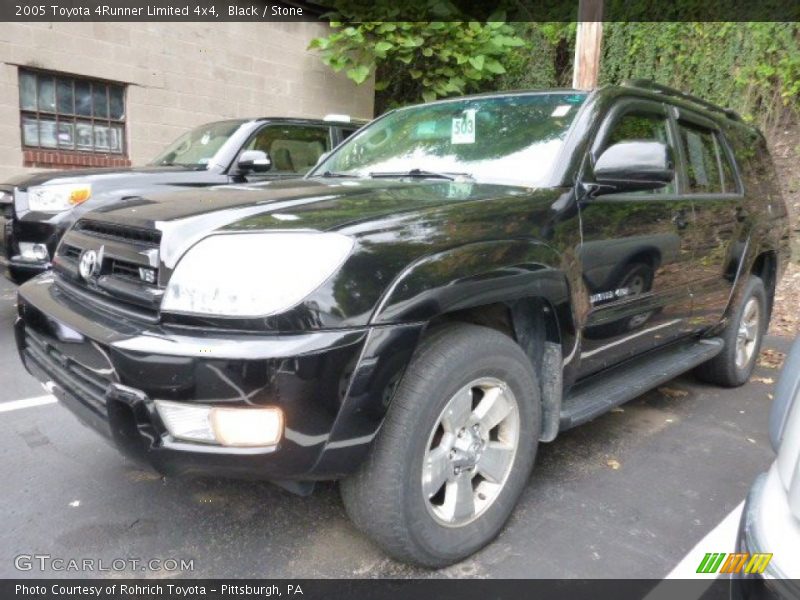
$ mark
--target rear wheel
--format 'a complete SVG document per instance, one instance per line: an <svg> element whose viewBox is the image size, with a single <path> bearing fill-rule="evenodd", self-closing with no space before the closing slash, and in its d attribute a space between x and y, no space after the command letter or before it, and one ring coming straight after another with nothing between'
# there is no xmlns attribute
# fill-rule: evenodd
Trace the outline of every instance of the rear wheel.
<svg viewBox="0 0 800 600"><path fill-rule="evenodd" d="M481 548L499 533L523 490L534 461L540 429L540 398L536 378L527 356L512 339L492 329L462 323L437 330L424 341L405 373L371 454L358 473L340 483L345 506L354 523L397 559L430 567L439 567L461 560Z"/></svg>
<svg viewBox="0 0 800 600"><path fill-rule="evenodd" d="M739 304L722 334L724 348L715 358L696 368L695 373L701 380L727 387L735 387L743 385L750 378L756 363L767 324L767 301L765 289L760 278L751 275L746 284Z"/></svg>

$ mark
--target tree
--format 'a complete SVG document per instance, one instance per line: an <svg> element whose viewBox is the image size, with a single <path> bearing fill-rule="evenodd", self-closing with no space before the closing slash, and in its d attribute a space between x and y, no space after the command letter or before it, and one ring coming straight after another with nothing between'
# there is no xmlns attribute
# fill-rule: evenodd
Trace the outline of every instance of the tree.
<svg viewBox="0 0 800 600"><path fill-rule="evenodd" d="M506 72L504 62L514 50L527 45L504 20L504 13L494 13L487 21L375 22L347 23L343 21L332 21L331 26L334 30L329 36L313 39L309 47L319 51L324 62L336 72L344 71L350 79L361 85L376 73L376 91L380 92L393 85L391 104L423 100L430 101L440 97L460 95L487 87L487 82ZM442 12L442 18L452 18Z"/></svg>

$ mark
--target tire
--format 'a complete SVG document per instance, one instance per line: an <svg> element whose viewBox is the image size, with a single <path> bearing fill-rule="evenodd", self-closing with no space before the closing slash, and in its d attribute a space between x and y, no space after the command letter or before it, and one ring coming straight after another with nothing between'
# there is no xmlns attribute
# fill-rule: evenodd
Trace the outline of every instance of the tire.
<svg viewBox="0 0 800 600"><path fill-rule="evenodd" d="M721 335L725 346L717 356L695 369L695 375L703 381L726 387L739 387L748 381L754 369L767 325L767 300L765 288L761 279L752 274L745 285L740 302ZM753 311L755 311L755 320L753 323Z"/></svg>
<svg viewBox="0 0 800 600"><path fill-rule="evenodd" d="M339 484L345 507L354 524L394 557L402 561L433 568L445 566L466 558L494 539L508 519L527 482L535 458L541 426L540 389L529 358L511 338L495 330L471 324L453 324L434 331L421 343L402 379L371 452L359 471ZM486 428L504 414L496 426ZM444 482L434 494L439 481Z"/></svg>

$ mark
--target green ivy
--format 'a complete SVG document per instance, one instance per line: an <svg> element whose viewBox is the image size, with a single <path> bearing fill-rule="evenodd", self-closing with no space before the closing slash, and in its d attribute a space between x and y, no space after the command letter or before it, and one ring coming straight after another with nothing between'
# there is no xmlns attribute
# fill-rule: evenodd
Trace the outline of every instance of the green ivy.
<svg viewBox="0 0 800 600"><path fill-rule="evenodd" d="M393 106L472 92L529 88L569 87L571 83L576 23L503 23L503 13L498 13L485 22L449 21L456 9L445 0L430 0L445 22L348 23L334 21L331 35L313 40L311 47L319 50L325 63L361 84L374 73L376 77L376 107L379 112ZM787 115L796 116L800 110L800 23L772 23L609 22L604 24L600 84L615 84L627 79L642 78L669 85L738 111L745 118L765 128L777 124ZM411 0L397 0L398 9Z"/></svg>
<svg viewBox="0 0 800 600"><path fill-rule="evenodd" d="M788 109L795 113L800 107L800 29L797 23L609 23L604 26L603 55L601 61L601 83L615 83L628 78L645 78L673 86L738 111L745 118L765 126L773 125Z"/></svg>
<svg viewBox="0 0 800 600"><path fill-rule="evenodd" d="M485 22L470 21L410 22L372 22L350 23L343 21L333 21L330 35L312 40L310 47L319 51L324 62L336 72L343 72L359 85L376 74L375 88L378 93L385 92L386 106L459 95L489 87L496 77L506 73L505 62L512 53L527 45L504 20L504 14L498 11ZM444 18L448 16L446 3L431 0L430 4L436 4Z"/></svg>

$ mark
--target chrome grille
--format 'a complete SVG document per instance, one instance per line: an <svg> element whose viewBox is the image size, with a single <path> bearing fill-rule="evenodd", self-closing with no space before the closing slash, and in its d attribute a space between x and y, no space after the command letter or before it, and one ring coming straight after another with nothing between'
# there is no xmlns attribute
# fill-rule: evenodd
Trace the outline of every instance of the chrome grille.
<svg viewBox="0 0 800 600"><path fill-rule="evenodd" d="M132 279L137 281L141 281L139 270L141 266L130 262L114 258L111 259L109 259L110 266L108 270L112 275Z"/></svg>
<svg viewBox="0 0 800 600"><path fill-rule="evenodd" d="M61 255L73 260L77 261L80 256L81 252L80 248L74 246L68 245L63 245L60 251Z"/></svg>
<svg viewBox="0 0 800 600"><path fill-rule="evenodd" d="M155 230L147 230L125 225L82 219L66 233L57 252L54 268L58 276L57 282L60 287L71 294L95 300L107 309L134 315L148 321L157 320L158 309L163 291L158 284L157 249L162 232ZM81 272L81 260L89 250L95 253L95 269L87 274Z"/></svg>
<svg viewBox="0 0 800 600"><path fill-rule="evenodd" d="M124 242L132 242L138 245L144 245L154 247L158 247L161 239L161 232L157 230L153 230L118 224L102 222L86 219L82 219L74 226L75 230L97 237Z"/></svg>

